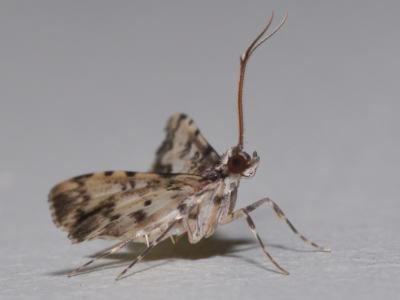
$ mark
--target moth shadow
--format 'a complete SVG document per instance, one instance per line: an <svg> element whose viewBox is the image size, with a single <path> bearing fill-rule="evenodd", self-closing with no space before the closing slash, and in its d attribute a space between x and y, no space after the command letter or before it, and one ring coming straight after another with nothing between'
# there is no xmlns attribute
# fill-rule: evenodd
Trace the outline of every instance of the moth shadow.
<svg viewBox="0 0 400 300"><path fill-rule="evenodd" d="M152 262L159 261L160 263L150 265L135 271L132 273L139 273L167 263L172 260L177 259L195 260L208 258L215 256L224 256L233 257L244 260L263 269L273 272L279 273L281 272L265 267L262 263L242 256L238 253L260 247L257 242L252 239L226 239L217 235L212 236L201 240L195 244L191 244L185 234L174 245L170 239L163 240L145 256L142 261ZM125 252L118 252L108 256L93 264L85 268L74 276L81 275L95 271L106 269L122 267L126 267L139 255L146 250L147 246L141 243L132 243L127 246ZM301 252L313 252L318 250L300 250L276 244L266 244L267 249L276 248L290 251ZM66 275L76 268L68 270L62 270L50 273L52 275ZM91 259L114 247L112 246L88 257Z"/></svg>
<svg viewBox="0 0 400 300"><path fill-rule="evenodd" d="M205 238L195 244L191 244L186 235L177 241L174 245L171 240L167 239L161 242L148 253L142 260L147 262L158 261L163 261L158 264L153 264L147 268L136 271L135 273L150 269L159 265L166 264L169 260L178 259L185 259L192 260L203 259L215 256L219 256L236 253L248 250L259 246L254 244L254 240L250 239L224 239L215 235L209 238ZM89 273L94 271L125 266L125 267L131 262L147 248L146 244L138 243L132 243L125 247L129 251L118 252L103 258L99 262L95 262L93 266L91 265L85 268L74 276L82 274ZM66 275L76 268L68 270L62 270L50 273L52 275ZM112 246L90 256L91 259L116 246ZM244 248L243 245L249 245Z"/></svg>

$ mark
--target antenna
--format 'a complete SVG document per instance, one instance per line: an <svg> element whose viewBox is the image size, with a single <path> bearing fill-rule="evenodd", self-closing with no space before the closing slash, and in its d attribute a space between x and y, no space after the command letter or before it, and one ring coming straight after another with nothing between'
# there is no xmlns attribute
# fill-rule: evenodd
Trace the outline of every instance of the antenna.
<svg viewBox="0 0 400 300"><path fill-rule="evenodd" d="M270 26L274 17L274 11L272 11L271 17L267 25L261 33L257 37L252 43L246 51L240 58L240 73L238 87L238 103L237 101L238 109L238 115L239 135L237 149L241 151L243 148L244 129L243 118L243 106L242 101L244 78L246 65L252 53L262 44L279 30L283 26L288 16L288 12L282 21L277 28L273 30L270 34L263 38L262 37Z"/></svg>

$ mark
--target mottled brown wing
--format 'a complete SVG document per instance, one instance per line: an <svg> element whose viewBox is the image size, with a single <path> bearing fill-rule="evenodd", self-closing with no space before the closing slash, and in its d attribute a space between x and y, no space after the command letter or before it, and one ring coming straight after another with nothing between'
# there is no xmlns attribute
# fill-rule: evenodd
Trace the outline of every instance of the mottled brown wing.
<svg viewBox="0 0 400 300"><path fill-rule="evenodd" d="M178 207L194 194L209 184L207 180L195 175L179 174L164 174L140 173L121 171L108 171L78 176L59 184L52 189L49 196L49 201L54 223L69 233L68 237L75 243L97 238L112 239L125 239L134 235L140 230L147 228L155 223L179 213Z"/></svg>
<svg viewBox="0 0 400 300"><path fill-rule="evenodd" d="M200 175L206 170L211 168L220 162L220 157L217 153L208 143L195 124L192 119L183 114L178 114L171 117L168 122L166 128L167 136L156 153L156 158L151 168L151 172L173 173L184 173Z"/></svg>

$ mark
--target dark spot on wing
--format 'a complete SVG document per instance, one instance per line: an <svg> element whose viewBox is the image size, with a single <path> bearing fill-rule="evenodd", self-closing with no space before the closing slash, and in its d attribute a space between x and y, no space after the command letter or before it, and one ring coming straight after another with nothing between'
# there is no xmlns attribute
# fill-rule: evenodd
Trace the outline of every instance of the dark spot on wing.
<svg viewBox="0 0 400 300"><path fill-rule="evenodd" d="M134 218L137 223L139 223L146 219L147 215L146 214L143 210L139 210L137 211L136 211L128 215L129 217Z"/></svg>
<svg viewBox="0 0 400 300"><path fill-rule="evenodd" d="M106 176L110 176L115 172L113 171L105 171L104 174Z"/></svg>
<svg viewBox="0 0 400 300"><path fill-rule="evenodd" d="M75 226L77 226L81 224L94 216L101 213L102 216L107 217L111 214L114 209L115 204L111 202L104 204L103 203L99 205L90 211L88 212L81 209L78 209L75 214Z"/></svg>
<svg viewBox="0 0 400 300"><path fill-rule="evenodd" d="M90 211L88 212L82 209L77 209L74 216L75 222L73 229L68 236L70 238L74 240L74 242L81 242L88 239L87 238L90 234L99 229L100 222L105 218L103 217L111 218L110 214L111 215L114 208L115 204L111 202L106 203L102 203Z"/></svg>
<svg viewBox="0 0 400 300"><path fill-rule="evenodd" d="M176 208L180 211L183 211L187 206L187 204L183 203L181 204Z"/></svg>
<svg viewBox="0 0 400 300"><path fill-rule="evenodd" d="M138 172L129 171L125 171L125 173L127 177L131 177L136 176L134 175Z"/></svg>
<svg viewBox="0 0 400 300"><path fill-rule="evenodd" d="M159 173L158 175L162 178L170 178L176 176L176 174L172 173Z"/></svg>
<svg viewBox="0 0 400 300"><path fill-rule="evenodd" d="M194 133L195 136L198 136L200 133L199 129L197 129Z"/></svg>
<svg viewBox="0 0 400 300"><path fill-rule="evenodd" d="M53 216L56 221L62 225L63 222L69 213L74 209L76 198L72 198L67 194L69 193L61 193L49 199L49 200L53 209L54 216Z"/></svg>
<svg viewBox="0 0 400 300"><path fill-rule="evenodd" d="M102 207L102 215L105 217L107 217L112 214L113 210L114 212L115 203L111 202L108 203Z"/></svg>
<svg viewBox="0 0 400 300"><path fill-rule="evenodd" d="M121 183L121 190L124 191L128 188L127 187L126 183Z"/></svg>
<svg viewBox="0 0 400 300"><path fill-rule="evenodd" d="M209 155L211 155L209 154L215 150L209 145L208 144L206 149L204 149L204 150L202 154L203 154L203 157L207 157Z"/></svg>
<svg viewBox="0 0 400 300"><path fill-rule="evenodd" d="M101 221L103 218L98 214L94 214L82 221L81 223L75 222L68 236L69 238L73 240L73 243L80 242L87 240L88 240L88 236L94 232L95 231L99 229L99 225ZM78 210L75 215L77 218L79 214L83 220L85 215L86 215L84 211L80 210L79 209L79 213Z"/></svg>
<svg viewBox="0 0 400 300"><path fill-rule="evenodd" d="M152 204L152 200L150 198L148 201L147 199L144 203L144 205L145 207L151 205Z"/></svg>
<svg viewBox="0 0 400 300"><path fill-rule="evenodd" d="M114 221L120 218L122 216L120 214L116 214L109 217L110 222L111 221Z"/></svg>
<svg viewBox="0 0 400 300"><path fill-rule="evenodd" d="M187 116L186 114L180 114L179 118L179 122L180 122L188 117Z"/></svg>
<svg viewBox="0 0 400 300"><path fill-rule="evenodd" d="M222 200L222 197L218 195L216 195L213 199L214 206L215 205L220 205Z"/></svg>
<svg viewBox="0 0 400 300"><path fill-rule="evenodd" d="M180 214L183 215L188 215L190 212L193 206L189 206L185 203L181 203L177 208Z"/></svg>
<svg viewBox="0 0 400 300"><path fill-rule="evenodd" d="M91 196L89 195L85 195L83 198L83 199L85 202L90 200L91 198Z"/></svg>
<svg viewBox="0 0 400 300"><path fill-rule="evenodd" d="M98 228L99 222L98 218L94 217L90 220L86 222L80 226L74 228L74 230L70 232L68 236L69 238L75 240L72 242L76 243L77 242L81 242L86 240L88 235L89 235Z"/></svg>
<svg viewBox="0 0 400 300"><path fill-rule="evenodd" d="M85 211L81 209L77 209L75 213L75 217L76 223L75 225L77 225L77 223L82 223L80 222L79 222L82 217L85 216L86 212Z"/></svg>

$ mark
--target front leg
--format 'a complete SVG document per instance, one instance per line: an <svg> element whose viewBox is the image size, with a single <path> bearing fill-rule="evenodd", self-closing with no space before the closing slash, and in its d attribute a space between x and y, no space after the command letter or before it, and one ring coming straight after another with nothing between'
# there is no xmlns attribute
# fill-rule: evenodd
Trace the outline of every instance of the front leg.
<svg viewBox="0 0 400 300"><path fill-rule="evenodd" d="M278 265L267 251L260 238L255 227L254 223L249 215L249 213L265 203L268 202L275 212L277 216L281 219L285 220L288 225L295 234L297 236L305 242L310 245L322 251L326 252L330 252L329 248L322 247L312 242L299 233L287 218L282 211L275 202L268 198L264 198L244 208L239 209L218 221L220 225L224 225L234 221L240 217L244 217L246 220L250 229L253 233L260 245L263 251L274 265L285 274L288 275L289 273Z"/></svg>

